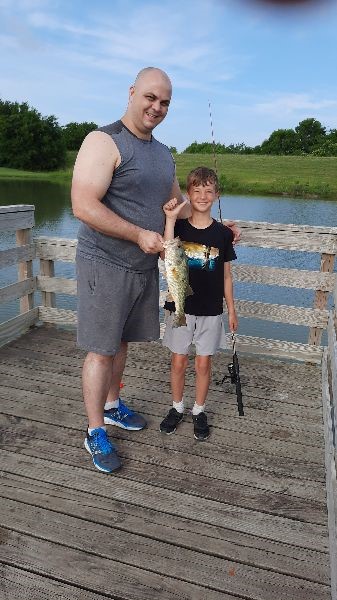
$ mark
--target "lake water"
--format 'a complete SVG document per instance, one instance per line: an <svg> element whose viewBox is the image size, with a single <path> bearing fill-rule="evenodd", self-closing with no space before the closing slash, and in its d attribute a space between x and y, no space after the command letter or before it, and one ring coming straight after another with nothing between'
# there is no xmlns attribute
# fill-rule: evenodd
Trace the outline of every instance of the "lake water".
<svg viewBox="0 0 337 600"><path fill-rule="evenodd" d="M234 196L224 195L221 200L223 218L310 225L337 226L337 201L276 197ZM44 182L22 182L0 181L0 205L21 204L35 204L35 221L34 236L48 236L70 238L76 238L79 223L72 215L70 204L70 185L53 184ZM254 248L246 248L237 246L238 263L245 263L313 270L319 269L319 256L314 254ZM299 305L312 306L314 293L309 290L284 289L276 286L267 286L235 283L235 296L239 298L290 305ZM252 335L292 341L306 342L308 334L305 327L298 327L249 319L240 319L239 334ZM0 270L0 287L16 281L17 275L16 266ZM0 322L10 318L18 313L18 300L0 307ZM67 263L56 263L56 275L67 277L75 277L74 265ZM57 295L57 307L72 309L76 308L76 299L68 296ZM1 233L0 248L8 248L15 245L15 235ZM38 273L38 263L34 261L34 273ZM217 217L218 207L214 206L214 217ZM37 294L36 303L40 302Z"/></svg>

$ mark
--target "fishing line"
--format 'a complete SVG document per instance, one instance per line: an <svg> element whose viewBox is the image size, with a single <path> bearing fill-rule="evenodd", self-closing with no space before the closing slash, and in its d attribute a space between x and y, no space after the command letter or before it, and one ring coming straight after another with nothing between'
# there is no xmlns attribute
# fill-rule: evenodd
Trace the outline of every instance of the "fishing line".
<svg viewBox="0 0 337 600"><path fill-rule="evenodd" d="M215 145L212 116L211 105L210 100L208 101L209 107L209 114L210 118L211 132L213 151L214 168L216 175L219 181L216 156ZM221 223L222 221L222 216L221 207L220 194L218 191L218 205L219 219Z"/></svg>
<svg viewBox="0 0 337 600"><path fill-rule="evenodd" d="M242 397L241 383L239 371L239 363L236 351L235 341L236 343L236 337L234 332L232 332L231 337L232 337L233 355L233 361L228 365L229 376L231 380L231 383L235 384L236 388L236 394L237 400L238 412L240 416L244 416L244 410L243 406ZM209 113L210 119L211 131L213 150L214 170L219 181L218 173L216 155L215 141L214 136L212 115L211 106L210 100L208 101L209 107ZM219 220L222 224L222 217L220 195L218 191L218 204ZM225 375L222 380L223 384L228 375Z"/></svg>

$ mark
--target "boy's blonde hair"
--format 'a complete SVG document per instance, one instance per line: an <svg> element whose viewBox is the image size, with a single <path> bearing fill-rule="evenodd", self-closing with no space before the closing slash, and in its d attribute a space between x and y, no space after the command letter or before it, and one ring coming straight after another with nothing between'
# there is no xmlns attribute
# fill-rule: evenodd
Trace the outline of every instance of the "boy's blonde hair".
<svg viewBox="0 0 337 600"><path fill-rule="evenodd" d="M213 184L217 194L219 191L219 183L217 175L214 170L208 168L203 166L194 169L188 174L187 179L187 191L189 191L192 186L197 186L201 185L205 186L208 184Z"/></svg>

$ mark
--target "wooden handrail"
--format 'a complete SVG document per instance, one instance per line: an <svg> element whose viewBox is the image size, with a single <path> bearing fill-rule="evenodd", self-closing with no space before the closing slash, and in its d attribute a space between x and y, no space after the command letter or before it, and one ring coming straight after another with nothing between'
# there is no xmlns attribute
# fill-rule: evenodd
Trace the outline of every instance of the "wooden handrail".
<svg viewBox="0 0 337 600"><path fill-rule="evenodd" d="M321 257L321 267L319 271L303 270L244 264L233 264L233 276L235 281L246 282L256 285L270 285L289 288L310 289L315 290L315 300L313 308L273 304L241 299L236 301L239 316L305 326L310 329L308 345L274 340L261 340L247 336L241 336L241 347L253 352L262 352L264 344L266 350L277 356L286 356L289 351L289 357L298 358L302 355L307 360L319 361L322 353L320 343L322 332L326 328L328 319L327 298L332 291L337 299L337 285L336 276L333 272L334 259L337 252L337 228L244 221L237 221L242 231L241 246L248 246L319 253ZM54 277L54 261L75 262L77 240L60 238L38 237L23 246L0 252L0 266L17 262L25 256L27 264L34 257L40 259L40 273L35 280L36 288L42 292L42 307L39 307L39 318L45 322L76 323L76 314L72 311L66 311L55 308L55 294L59 293L76 295L76 280ZM2 293L2 297L23 292L32 292L27 282L23 288L15 287ZM32 207L19 206L20 223L27 223L27 214ZM4 207L7 222L13 224L13 207ZM26 282L31 279L27 271L21 275ZM29 241L20 233L19 241ZM160 270L163 274L163 262L159 261ZM161 291L161 304L166 291Z"/></svg>

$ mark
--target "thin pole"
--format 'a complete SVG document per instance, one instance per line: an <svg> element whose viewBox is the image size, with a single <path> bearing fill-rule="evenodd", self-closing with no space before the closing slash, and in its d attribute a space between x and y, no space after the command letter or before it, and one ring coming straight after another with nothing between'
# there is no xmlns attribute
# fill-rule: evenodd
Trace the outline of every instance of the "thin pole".
<svg viewBox="0 0 337 600"><path fill-rule="evenodd" d="M219 180L218 172L216 156L215 147L215 143L213 127L212 114L211 109L211 105L210 100L208 101L209 107L210 123L211 127L211 131L212 141L213 151L214 169L216 174ZM220 195L218 192L218 205L219 219L221 223L222 221L222 215L221 208Z"/></svg>

